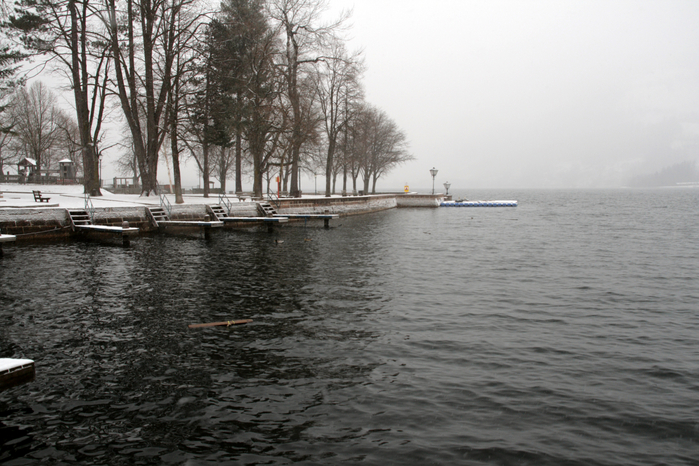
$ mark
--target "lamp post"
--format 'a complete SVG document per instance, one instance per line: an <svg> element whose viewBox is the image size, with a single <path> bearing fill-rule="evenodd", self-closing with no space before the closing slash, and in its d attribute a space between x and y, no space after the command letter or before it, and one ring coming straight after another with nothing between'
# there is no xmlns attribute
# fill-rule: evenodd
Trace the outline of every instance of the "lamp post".
<svg viewBox="0 0 699 466"><path fill-rule="evenodd" d="M446 191L446 195L448 195L448 191L451 185L449 182L445 182L444 185Z"/></svg>
<svg viewBox="0 0 699 466"><path fill-rule="evenodd" d="M434 168L430 170L430 172L433 178L433 184L432 195L434 195L434 188L435 178L438 172L438 170L433 167Z"/></svg>

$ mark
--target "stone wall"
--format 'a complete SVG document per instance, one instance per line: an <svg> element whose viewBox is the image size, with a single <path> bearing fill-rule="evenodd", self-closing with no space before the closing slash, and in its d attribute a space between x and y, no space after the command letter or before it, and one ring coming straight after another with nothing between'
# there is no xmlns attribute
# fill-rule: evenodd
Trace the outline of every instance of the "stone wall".
<svg viewBox="0 0 699 466"><path fill-rule="evenodd" d="M231 204L230 217L253 217L261 215L258 211L256 202L234 202ZM224 205L224 211L226 208Z"/></svg>
<svg viewBox="0 0 699 466"><path fill-rule="evenodd" d="M21 241L28 240L32 241L49 240L69 237L72 233L72 229L65 209L45 208L38 208L16 209L0 209L0 232L17 236L17 241Z"/></svg>
<svg viewBox="0 0 699 466"><path fill-rule="evenodd" d="M432 208L439 207L440 203L443 199L445 195L417 194L401 194L396 196L397 207L401 208L416 207L427 207Z"/></svg>
<svg viewBox="0 0 699 466"><path fill-rule="evenodd" d="M148 231L154 228L147 217L145 207L115 207L113 208L96 208L94 214L94 223L99 225L122 226L123 221L128 221L130 227L138 228L143 231Z"/></svg>
<svg viewBox="0 0 699 466"><path fill-rule="evenodd" d="M279 204L278 213L282 214L313 213L321 214L325 213L336 214L343 216L374 212L390 209L396 207L396 196L392 195L374 195L370 196L361 196L321 198L299 199L281 199Z"/></svg>

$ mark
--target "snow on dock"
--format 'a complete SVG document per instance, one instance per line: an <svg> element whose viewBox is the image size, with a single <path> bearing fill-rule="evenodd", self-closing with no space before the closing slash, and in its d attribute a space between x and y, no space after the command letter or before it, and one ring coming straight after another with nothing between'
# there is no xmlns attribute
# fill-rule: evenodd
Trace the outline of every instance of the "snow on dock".
<svg viewBox="0 0 699 466"><path fill-rule="evenodd" d="M25 359L0 358L0 390L2 390L33 380L35 376L35 366L33 360Z"/></svg>
<svg viewBox="0 0 699 466"><path fill-rule="evenodd" d="M3 254L2 244L6 242L12 242L16 241L16 235L0 234L0 258Z"/></svg>
<svg viewBox="0 0 699 466"><path fill-rule="evenodd" d="M16 236L14 235L0 234L0 243L9 242L13 242L16 240Z"/></svg>
<svg viewBox="0 0 699 466"><path fill-rule="evenodd" d="M440 207L517 207L519 201L515 200L480 200L476 201L462 200L464 201L459 200L455 201L444 201L440 203Z"/></svg>

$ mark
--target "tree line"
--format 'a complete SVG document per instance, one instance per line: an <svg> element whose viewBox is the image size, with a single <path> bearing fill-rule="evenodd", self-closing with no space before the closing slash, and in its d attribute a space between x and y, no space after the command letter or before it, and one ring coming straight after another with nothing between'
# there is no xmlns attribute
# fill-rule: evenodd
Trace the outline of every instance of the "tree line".
<svg viewBox="0 0 699 466"><path fill-rule="evenodd" d="M74 103L72 119L63 113L60 133L73 154L78 154L84 174L85 192L99 196L99 157L105 143L104 127L110 119L119 118L125 130L125 156L121 162L138 176L145 196L157 191L158 160L166 155L173 174L176 202L183 203L180 167L184 158L194 158L203 178L204 195L209 196L210 179L217 179L225 192L227 179L234 180L236 192L242 192L243 174L252 176L254 195L260 197L277 176L288 195L298 196L301 172L325 175L325 192L375 192L377 180L398 165L412 159L405 134L385 112L365 101L362 85L364 66L361 53L348 51L343 35L346 31L347 13L332 21L325 20L325 0L224 0L217 9L207 9L207 3L196 0L14 0L4 0L2 31L6 46L0 47L0 89L7 102L48 89L24 88L16 70L27 58L63 73L70 84ZM0 146L0 154L31 154L36 161L48 156L40 148L28 150L26 130L8 107L0 109L0 128L8 143Z"/></svg>

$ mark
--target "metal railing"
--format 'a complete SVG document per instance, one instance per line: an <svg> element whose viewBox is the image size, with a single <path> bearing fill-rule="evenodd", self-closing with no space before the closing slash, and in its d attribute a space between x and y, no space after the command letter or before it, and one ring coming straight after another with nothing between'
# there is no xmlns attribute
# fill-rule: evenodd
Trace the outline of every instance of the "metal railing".
<svg viewBox="0 0 699 466"><path fill-rule="evenodd" d="M165 193L163 193L160 185L157 185L157 191L159 196L160 202L160 207L166 210L168 217L171 217L172 213L172 206L169 200L166 196Z"/></svg>
<svg viewBox="0 0 699 466"><path fill-rule="evenodd" d="M268 201L274 204L276 208L276 210L279 210L281 205L281 200L275 193L271 192L267 194L267 197Z"/></svg>
<svg viewBox="0 0 699 466"><path fill-rule="evenodd" d="M225 193L221 193L218 198L219 202L219 204L226 208L227 214L229 216L230 216L232 207L232 202L227 196Z"/></svg>
<svg viewBox="0 0 699 466"><path fill-rule="evenodd" d="M94 219L95 209L93 203L89 194L85 193L85 200L84 207L85 205L85 210L89 215L92 223L94 224Z"/></svg>

